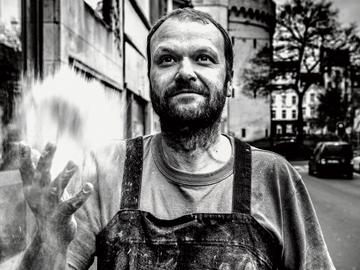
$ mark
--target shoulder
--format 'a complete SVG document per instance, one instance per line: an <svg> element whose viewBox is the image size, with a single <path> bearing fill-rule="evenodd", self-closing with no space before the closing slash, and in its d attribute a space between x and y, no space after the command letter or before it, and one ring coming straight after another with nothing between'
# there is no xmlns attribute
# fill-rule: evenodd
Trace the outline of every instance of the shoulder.
<svg viewBox="0 0 360 270"><path fill-rule="evenodd" d="M253 168L254 167L258 167L260 166L264 168L270 170L279 171L279 173L295 173L299 178L300 176L292 165L282 156L278 154L268 150L265 150L254 147L251 147L252 159Z"/></svg>
<svg viewBox="0 0 360 270"><path fill-rule="evenodd" d="M106 142L94 149L89 153L89 156L91 167L94 174L94 168L98 179L102 179L103 183L105 180L110 181L117 181L121 180L125 163L126 157L127 146L130 141L134 141L135 137L131 139L125 139L113 140ZM145 135L147 136L137 137L142 139L143 143L143 147L147 147L153 135Z"/></svg>
<svg viewBox="0 0 360 270"><path fill-rule="evenodd" d="M277 192L291 194L295 192L297 188L297 186L302 184L302 180L299 172L295 169L293 165L282 156L276 153L267 150L259 149L255 147L251 147L252 151L252 173L254 182L260 185L264 185L273 190L277 190Z"/></svg>
<svg viewBox="0 0 360 270"><path fill-rule="evenodd" d="M132 142L139 138L140 139L141 138L145 147L151 140L151 139L154 135L150 134L150 135L139 136L139 137L127 139L115 139L102 144L98 146L92 150L92 154L95 159L102 161L106 160L110 161L115 159L116 160L120 158L125 158L126 153L126 149L129 142Z"/></svg>

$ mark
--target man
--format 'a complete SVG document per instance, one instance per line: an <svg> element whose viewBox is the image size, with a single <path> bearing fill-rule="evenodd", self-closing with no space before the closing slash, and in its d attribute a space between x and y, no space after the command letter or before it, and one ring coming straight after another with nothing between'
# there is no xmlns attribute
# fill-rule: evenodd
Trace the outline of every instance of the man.
<svg viewBox="0 0 360 270"><path fill-rule="evenodd" d="M226 98L231 92L233 54L230 40L225 30L207 14L190 9L181 9L173 12L160 20L148 34L148 74L151 86L151 99L155 110L160 117L161 133L114 144L102 151L93 154L82 174L82 178L94 185L86 184L78 194L66 201L59 199L77 167L71 161L59 176L50 184L49 170L55 147L48 144L35 170L30 161L30 148L22 148L22 163L21 168L27 200L36 217L39 228L32 243L25 253L20 269L88 269L96 255L98 259L98 269L334 269L325 244L310 198L298 173L280 156L254 148L236 139L220 134L220 119ZM72 215L76 211L77 228Z"/></svg>

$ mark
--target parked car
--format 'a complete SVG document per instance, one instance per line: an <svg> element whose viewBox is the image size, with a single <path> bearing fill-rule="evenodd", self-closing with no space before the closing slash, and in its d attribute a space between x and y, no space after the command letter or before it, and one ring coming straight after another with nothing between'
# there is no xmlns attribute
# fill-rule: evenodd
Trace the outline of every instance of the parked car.
<svg viewBox="0 0 360 270"><path fill-rule="evenodd" d="M310 157L308 165L309 165L309 175L325 176L328 175L339 175L344 176L349 179L353 179L353 167L352 162L353 154L352 147L349 143L341 141L333 141L329 142L321 142L317 144L312 155Z"/></svg>
<svg viewBox="0 0 360 270"><path fill-rule="evenodd" d="M360 156L355 155L355 157L353 159L353 169L354 171L359 173L360 171Z"/></svg>

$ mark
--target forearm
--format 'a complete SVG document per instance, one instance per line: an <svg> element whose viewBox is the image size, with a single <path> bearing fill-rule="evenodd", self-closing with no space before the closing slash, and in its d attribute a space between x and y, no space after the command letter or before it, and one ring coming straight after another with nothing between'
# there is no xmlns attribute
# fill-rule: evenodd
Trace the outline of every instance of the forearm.
<svg viewBox="0 0 360 270"><path fill-rule="evenodd" d="M67 269L66 264L66 249L61 250L61 251L56 248L52 247L41 240L40 236L37 233L28 248L26 249L22 259L18 268L18 270L63 270Z"/></svg>

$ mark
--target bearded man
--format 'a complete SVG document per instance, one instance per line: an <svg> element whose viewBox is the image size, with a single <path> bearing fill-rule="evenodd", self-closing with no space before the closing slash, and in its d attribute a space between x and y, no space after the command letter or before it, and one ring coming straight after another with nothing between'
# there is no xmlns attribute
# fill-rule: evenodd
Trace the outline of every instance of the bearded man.
<svg viewBox="0 0 360 270"><path fill-rule="evenodd" d="M86 184L78 194L65 201L61 197L70 179L76 170L76 166L70 162L62 173L52 183L48 172L55 147L49 144L43 153L36 168L31 167L29 147L23 147L21 168L26 198L37 219L38 230L30 246L25 253L20 269L88 269L97 255L98 269L319 269L334 269L317 220L310 198L298 173L288 162L278 155L252 147L234 138L221 133L220 122L225 102L231 91L233 55L231 42L225 30L206 13L190 9L178 9L159 20L149 33L147 46L148 62L148 75L151 87L151 98L154 109L160 118L161 133L111 144L104 150L93 154L86 169L82 173L82 178L94 185Z"/></svg>

